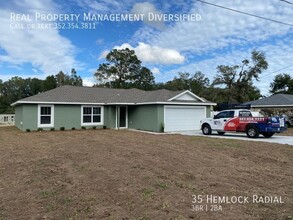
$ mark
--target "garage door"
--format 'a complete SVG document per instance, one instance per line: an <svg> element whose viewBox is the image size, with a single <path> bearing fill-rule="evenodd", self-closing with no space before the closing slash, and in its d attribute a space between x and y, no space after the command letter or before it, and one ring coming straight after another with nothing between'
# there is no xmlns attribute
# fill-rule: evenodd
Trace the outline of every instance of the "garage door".
<svg viewBox="0 0 293 220"><path fill-rule="evenodd" d="M200 128L200 120L204 118L205 118L205 107L196 107L176 106L165 106L164 113L164 118L165 130L166 132L177 131L195 130L199 130Z"/></svg>

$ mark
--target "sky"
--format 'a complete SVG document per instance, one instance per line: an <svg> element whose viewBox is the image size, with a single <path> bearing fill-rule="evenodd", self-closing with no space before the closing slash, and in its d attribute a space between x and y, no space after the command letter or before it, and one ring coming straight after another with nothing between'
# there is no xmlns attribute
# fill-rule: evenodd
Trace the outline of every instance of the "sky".
<svg viewBox="0 0 293 220"><path fill-rule="evenodd" d="M150 1L127 0L123 1L109 0L15 0L6 1L0 0L0 79L5 81L14 76L19 76L24 78L35 77L42 79L49 75L56 74L61 70L68 74L73 67L83 79L84 85L90 86L96 83L94 73L101 63L106 62L105 57L107 53L113 49L129 48L134 50L144 66L150 69L153 73L157 82L165 82L174 78L180 72L188 72L192 74L198 71L203 72L211 81L217 75L217 65L239 65L241 61L250 57L252 49L264 52L269 65L268 69L261 74L259 82L254 82L263 95L269 95L269 87L275 75L282 73L293 74L293 0L284 1L280 0L206 0L205 2L221 6L219 7L195 0L174 0ZM222 8L223 7L266 18L262 19Z"/></svg>

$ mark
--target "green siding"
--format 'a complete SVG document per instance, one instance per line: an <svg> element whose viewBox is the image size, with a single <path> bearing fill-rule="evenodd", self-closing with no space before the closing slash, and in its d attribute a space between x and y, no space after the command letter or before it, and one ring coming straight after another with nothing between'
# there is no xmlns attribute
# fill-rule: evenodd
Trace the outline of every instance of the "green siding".
<svg viewBox="0 0 293 220"><path fill-rule="evenodd" d="M99 129L99 128L103 128L104 125L106 125L107 121L108 109L105 105L104 110L104 124L101 125L81 125L81 112L82 110L81 105L54 105L54 111L55 116L54 127L56 130L60 130L61 127L65 127L66 130L69 130L73 128L77 129L81 129L82 126L89 128L95 127ZM90 105L85 105L88 106L92 106Z"/></svg>
<svg viewBox="0 0 293 220"><path fill-rule="evenodd" d="M162 131L162 126L164 126L164 105L142 105L140 106L128 106L128 128L144 130L159 132ZM54 105L54 127L56 130L60 130L60 127L65 127L65 129L72 129L73 127L77 129L81 129L81 105ZM38 130L38 105L34 104L16 105L15 112L15 125L20 129L24 131L27 129L34 130ZM104 125L108 128L116 128L116 106L104 106ZM206 106L206 117L210 117L213 106ZM99 128L103 128L103 124L95 127ZM51 128L42 128L45 130L49 130ZM94 127L92 125L87 127Z"/></svg>
<svg viewBox="0 0 293 220"><path fill-rule="evenodd" d="M31 105L27 104L29 105L18 106L17 108L20 108L22 113L21 116L19 120L20 124L22 121L22 124L19 128L24 131L27 129L33 130L37 130L37 119L38 109L38 105ZM16 119L18 116L17 111L16 113Z"/></svg>
<svg viewBox="0 0 293 220"><path fill-rule="evenodd" d="M104 119L104 123L107 128L116 128L116 106L105 106L104 109L104 115L105 115Z"/></svg>
<svg viewBox="0 0 293 220"><path fill-rule="evenodd" d="M81 105L54 105L54 126L55 130L60 130L61 126L68 130L73 128L73 127L77 129L81 129ZM26 104L22 105L16 106L15 111L15 125L20 129L24 131L27 129L34 130L38 130L38 104ZM109 112L105 106L104 111L104 125L107 121L106 119L111 117L108 116ZM103 128L103 125L95 126L96 125L84 126L87 127L92 127ZM110 126L114 123L111 120L108 127L113 128ZM41 128L45 130L50 130L50 126L49 128Z"/></svg>
<svg viewBox="0 0 293 220"><path fill-rule="evenodd" d="M153 105L147 105L143 106L129 106L128 109L128 127L130 128L143 130L154 131L159 132L161 127L163 124L163 106Z"/></svg>
<svg viewBox="0 0 293 220"><path fill-rule="evenodd" d="M158 105L157 108L157 127L159 128L158 132L159 130L161 133L162 129L164 129L164 106L162 105Z"/></svg>
<svg viewBox="0 0 293 220"><path fill-rule="evenodd" d="M211 112L213 108L213 106L206 106L206 116L207 118L211 117Z"/></svg>
<svg viewBox="0 0 293 220"><path fill-rule="evenodd" d="M23 111L23 125L27 124L25 125L28 125L23 128L28 129L26 128L33 130L37 129L37 123L38 107L37 105L29 105L24 108Z"/></svg>
<svg viewBox="0 0 293 220"><path fill-rule="evenodd" d="M81 129L81 106L79 105L54 105L54 127L56 130L60 130L61 127L65 127L66 131L68 129L72 129L73 127L77 129Z"/></svg>
<svg viewBox="0 0 293 220"><path fill-rule="evenodd" d="M23 130L21 122L22 122L23 118L23 106L16 106L15 109L15 126L20 129Z"/></svg>

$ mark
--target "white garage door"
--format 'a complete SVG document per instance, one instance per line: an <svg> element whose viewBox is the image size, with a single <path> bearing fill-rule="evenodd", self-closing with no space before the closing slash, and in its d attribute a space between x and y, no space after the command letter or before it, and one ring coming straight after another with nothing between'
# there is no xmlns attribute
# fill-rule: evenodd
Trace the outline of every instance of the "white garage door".
<svg viewBox="0 0 293 220"><path fill-rule="evenodd" d="M205 107L197 107L177 106L165 106L164 113L164 118L165 130L166 132L177 131L195 130L199 130L200 128L200 120L206 117L205 111Z"/></svg>

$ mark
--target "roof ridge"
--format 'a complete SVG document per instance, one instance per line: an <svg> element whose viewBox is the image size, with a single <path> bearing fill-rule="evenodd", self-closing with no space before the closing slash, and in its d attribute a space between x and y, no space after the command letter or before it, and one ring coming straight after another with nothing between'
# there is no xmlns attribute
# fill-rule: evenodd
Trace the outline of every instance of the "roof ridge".
<svg viewBox="0 0 293 220"><path fill-rule="evenodd" d="M292 96L293 99L293 95L289 94L279 94L283 96L282 97L289 101L289 102L292 101L289 97L288 99L288 96Z"/></svg>

